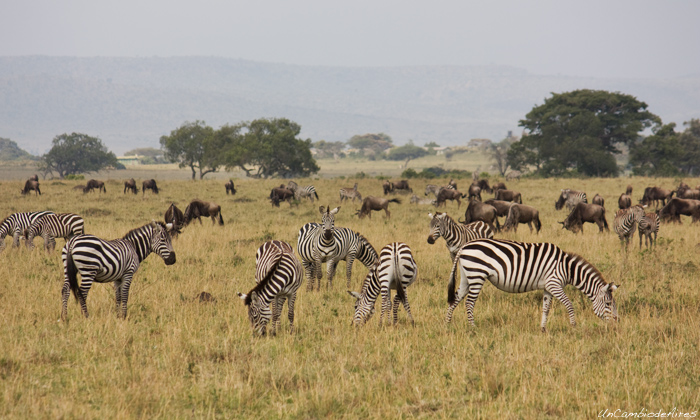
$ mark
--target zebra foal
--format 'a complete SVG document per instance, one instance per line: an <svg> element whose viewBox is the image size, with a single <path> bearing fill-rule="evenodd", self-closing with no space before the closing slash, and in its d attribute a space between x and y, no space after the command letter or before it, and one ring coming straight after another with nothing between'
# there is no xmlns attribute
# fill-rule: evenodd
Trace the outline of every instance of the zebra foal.
<svg viewBox="0 0 700 420"><path fill-rule="evenodd" d="M55 238L64 238L67 240L74 236L84 234L84 221L81 216L71 213L61 213L59 214L48 214L35 221L25 232L26 246L31 249L35 248L33 241L36 236L41 236L44 240L44 246L47 252L53 252L56 244Z"/></svg>
<svg viewBox="0 0 700 420"><path fill-rule="evenodd" d="M322 263L330 261L337 257L339 252L339 247L334 237L334 232L335 228L334 224L335 216L341 208L337 207L332 210L328 207L320 206L319 211L322 216L322 223L320 224L314 222L305 224L300 230L298 235L297 250L301 258L302 264L305 270L308 283L307 290L313 290L314 282L317 282L317 290L320 290L320 281L322 277ZM329 288L333 284L329 282Z"/></svg>
<svg viewBox="0 0 700 420"><path fill-rule="evenodd" d="M442 236L445 240L446 244L451 256L451 261L454 261L458 251L468 242L480 238L493 238L494 234L490 226L482 221L478 221L465 225L456 223L450 216L445 213L436 212L435 216L429 212L430 223L429 227L430 231L427 242L432 245Z"/></svg>
<svg viewBox="0 0 700 420"><path fill-rule="evenodd" d="M567 308L571 325L576 326L573 306L564 291L565 285L572 285L588 296L593 304L593 310L596 315L605 320L618 320L617 308L612 293L619 287L611 283L606 283L602 275L594 266L578 255L567 253L551 243L524 243L511 241L490 239L480 239L466 244L460 251L454 262L448 285L448 306L446 322L450 323L455 309L466 296L466 307L469 323L474 326L473 308L484 283L488 280L501 291L512 293L521 293L536 290L544 290L541 325L542 331L546 333L546 323L553 296ZM455 283L458 270L461 276L459 287L455 293Z"/></svg>
<svg viewBox="0 0 700 420"><path fill-rule="evenodd" d="M10 234L13 238L13 247L19 247L19 240L20 236L24 236L24 232L34 223L41 218L49 214L54 214L53 212L47 211L42 211L38 212L34 212L16 213L12 214L3 220L0 224L0 253L5 249L5 237Z"/></svg>
<svg viewBox="0 0 700 420"><path fill-rule="evenodd" d="M267 324L272 320L272 328L271 335L275 335L279 325L284 301L288 300L288 317L290 324L290 332L293 332L294 314L294 308L297 292L303 280L303 268L300 262L294 254L291 246L285 242L273 240L263 244L256 252L256 273L255 278L257 285L247 293L237 293L248 308L248 315L254 332L264 336L267 330Z"/></svg>
<svg viewBox="0 0 700 420"><path fill-rule="evenodd" d="M638 204L627 209L621 209L617 211L613 224L613 229L617 234L624 248L627 249L629 242L633 237L638 224L644 216L644 208ZM640 237L640 248L641 246L641 235Z"/></svg>
<svg viewBox="0 0 700 420"><path fill-rule="evenodd" d="M646 213L640 220L638 224L639 235L640 243L640 250L642 246L642 235L645 239L645 245L648 249L651 245L651 248L655 247L660 224L658 215L655 213Z"/></svg>
<svg viewBox="0 0 700 420"><path fill-rule="evenodd" d="M305 187L299 187L297 183L293 181L289 181L287 188L288 189L293 192L295 199L299 201L303 198L309 198L312 203L314 202L314 197L319 200L319 197L315 188L313 185L303 186Z"/></svg>
<svg viewBox="0 0 700 420"><path fill-rule="evenodd" d="M71 290L80 304L83 315L88 318L86 299L93 282L105 283L114 282L116 304L119 317L126 318L128 294L131 282L142 261L152 252L160 256L168 266L176 263L176 254L172 247L170 232L172 225L154 221L141 227L131 230L122 239L104 240L92 235L77 235L68 240L62 251L62 257L65 279L62 290L62 310L61 319L67 320L67 303ZM80 285L78 281L78 273L81 277Z"/></svg>
<svg viewBox="0 0 700 420"><path fill-rule="evenodd" d="M339 193L341 203L346 200L352 199L353 203L357 199L362 201L362 196L359 192L357 188L358 188L358 183L355 183L353 188L340 188Z"/></svg>
<svg viewBox="0 0 700 420"><path fill-rule="evenodd" d="M381 292L382 298L382 311L380 316L379 325L381 326L385 313L388 322L392 305L390 289L396 289L393 305L393 324L397 324L399 303L403 304L411 324L415 325L406 293L406 288L416 280L418 270L410 248L407 244L400 242L393 242L381 249L379 256L379 262L370 269L364 281L361 292L348 291L348 293L356 299L355 308L352 324L358 326L365 324L373 315L377 297Z"/></svg>

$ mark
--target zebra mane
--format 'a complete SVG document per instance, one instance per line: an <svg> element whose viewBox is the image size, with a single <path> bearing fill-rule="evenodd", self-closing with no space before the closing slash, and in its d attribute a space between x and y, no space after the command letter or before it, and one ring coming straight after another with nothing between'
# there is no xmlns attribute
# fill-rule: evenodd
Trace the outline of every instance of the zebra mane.
<svg viewBox="0 0 700 420"><path fill-rule="evenodd" d="M600 280L603 285L607 284L601 272L592 264L584 258L577 254L573 253L565 252L572 262L572 267L575 266L580 265L593 272L595 276Z"/></svg>
<svg viewBox="0 0 700 420"><path fill-rule="evenodd" d="M280 257L270 269L267 273L265 277L252 289L248 292L244 301L245 305L250 305L252 301L252 295L254 292L259 295L261 292L269 282L275 272L277 267L278 267L281 260L282 253L280 253Z"/></svg>
<svg viewBox="0 0 700 420"><path fill-rule="evenodd" d="M155 223L159 225L164 229L167 231L167 228L164 222L158 221L153 221L142 226L131 230L126 234L124 235L122 239L127 239L133 236L138 232L142 231L145 227Z"/></svg>

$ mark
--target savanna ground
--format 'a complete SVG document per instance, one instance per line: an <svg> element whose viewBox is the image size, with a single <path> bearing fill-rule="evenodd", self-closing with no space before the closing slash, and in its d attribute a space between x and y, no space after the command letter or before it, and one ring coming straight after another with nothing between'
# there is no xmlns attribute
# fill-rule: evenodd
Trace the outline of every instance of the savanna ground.
<svg viewBox="0 0 700 420"><path fill-rule="evenodd" d="M553 210L560 188L570 187L604 195L610 226L619 194L632 183L636 202L645 186L675 187L679 180L633 178L570 180L524 180L507 183L523 194L524 202L540 209L544 229L536 236L523 224L517 233L500 233L496 237L527 241L548 241L586 258L600 269L607 281L622 285L616 293L621 322L605 323L593 314L590 302L574 287L566 290L574 305L578 326L570 327L564 306L554 302L546 335L540 332L542 293L506 294L487 284L475 307L476 328L468 327L463 304L455 313L453 324L445 325L446 287L451 264L443 239L430 246L427 241L430 206L403 204L390 204L391 220L376 211L370 220L353 216L360 203L343 204L335 223L363 233L378 250L390 241L405 241L413 250L419 269L419 279L407 290L416 324L412 329L402 308L398 325L378 328L378 314L363 329L350 326L354 301L346 292L343 262L331 290L326 288L326 276L321 291L308 293L303 284L296 305L295 334L289 335L285 309L281 332L275 337L253 338L245 307L236 294L253 288L255 250L267 239L285 240L296 248L297 231L305 222L320 221L318 205L339 206L338 189L358 183L363 196L381 194L381 180L351 178L355 172L396 176L400 171L396 162L323 163L321 179L296 179L300 185L315 184L322 201L272 208L266 198L272 187L286 181L236 179L237 195L226 196L221 173L214 180L187 181L191 173L174 169L115 171L94 176L106 180L108 194L84 194L71 190L79 181L41 181L43 196L20 196L18 191L32 168L10 170L16 180L0 181L0 217L19 211L49 210L82 214L87 232L111 239L161 216L172 201L182 208L194 197L221 203L226 226L193 222L174 243L178 263L168 267L154 254L142 264L132 284L126 320L117 319L111 285L94 284L88 298L89 319L83 318L72 295L69 304L69 322L58 322L63 275L60 255L63 239L49 256L38 246L34 252L9 246L0 256L4 281L0 285L0 418L596 418L602 410L633 412L694 412L700 409L700 286L698 266L700 227L683 216L683 225L662 225L656 251L639 250L638 236L625 254L614 232L599 234L595 225L586 225L584 234L575 235L560 228L566 212ZM122 195L123 178L157 178L161 194ZM357 291L368 269L356 261L351 287ZM455 218L463 216L465 204L448 203L447 212ZM427 180L412 180L412 188L421 197ZM206 304L195 297L205 290L217 300ZM469 180L457 182L465 192ZM694 187L700 180L684 180ZM447 178L429 182L446 184Z"/></svg>

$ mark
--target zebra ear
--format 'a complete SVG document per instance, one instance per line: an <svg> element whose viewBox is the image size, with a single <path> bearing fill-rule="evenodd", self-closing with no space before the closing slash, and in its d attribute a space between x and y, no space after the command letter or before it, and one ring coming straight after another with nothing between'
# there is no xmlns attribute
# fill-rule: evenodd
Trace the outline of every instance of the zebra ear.
<svg viewBox="0 0 700 420"><path fill-rule="evenodd" d="M330 211L330 214L334 215L338 213L341 207L339 206Z"/></svg>
<svg viewBox="0 0 700 420"><path fill-rule="evenodd" d="M609 284L609 289L611 293L615 291L619 288L619 285L616 285L612 283Z"/></svg>
<svg viewBox="0 0 700 420"><path fill-rule="evenodd" d="M167 223L166 226L167 231L169 232L173 230L173 224L171 223Z"/></svg>
<svg viewBox="0 0 700 420"><path fill-rule="evenodd" d="M432 219L434 216L432 213L428 213L429 218Z"/></svg>
<svg viewBox="0 0 700 420"><path fill-rule="evenodd" d="M362 297L361 296L359 293L352 291L349 290L346 292L358 300Z"/></svg>
<svg viewBox="0 0 700 420"><path fill-rule="evenodd" d="M240 293L239 291L238 295L241 300L245 301L247 297L247 294L243 293Z"/></svg>

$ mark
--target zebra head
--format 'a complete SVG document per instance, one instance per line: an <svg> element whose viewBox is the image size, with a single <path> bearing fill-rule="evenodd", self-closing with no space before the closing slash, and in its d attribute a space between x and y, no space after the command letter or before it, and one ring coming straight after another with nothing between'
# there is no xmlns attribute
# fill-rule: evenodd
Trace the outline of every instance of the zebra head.
<svg viewBox="0 0 700 420"><path fill-rule="evenodd" d="M340 209L340 206L335 208L332 211L329 206L328 208L320 205L319 210L322 216L322 220L323 238L328 241L332 238L334 227L334 218Z"/></svg>
<svg viewBox="0 0 700 420"><path fill-rule="evenodd" d="M430 232L427 241L430 245L434 244L441 234L441 227L442 223L441 223L444 218L445 213L436 212L436 214L429 213L428 215L431 220L430 223Z"/></svg>
<svg viewBox="0 0 700 420"><path fill-rule="evenodd" d="M173 265L176 261L176 255L172 245L170 232L173 228L172 223L165 224L165 223L153 221L151 224L152 230L150 245L150 251L160 256L164 261L166 265Z"/></svg>
<svg viewBox="0 0 700 420"><path fill-rule="evenodd" d="M264 336L266 335L266 327L272 315L269 305L266 305L259 294L254 290L248 294L238 293L238 296L243 300L245 305L248 306L248 316L251 323L254 333Z"/></svg>
<svg viewBox="0 0 700 420"><path fill-rule="evenodd" d="M347 292L356 299L354 306L354 315L352 320L351 325L357 326L361 326L371 319L374 314L375 310L374 305L370 305L365 301L363 301L363 297L365 292L360 293L353 291L348 290ZM369 305L369 311L366 310Z"/></svg>
<svg viewBox="0 0 700 420"><path fill-rule="evenodd" d="M598 290L597 294L593 303L593 310L600 318L606 321L611 319L615 321L619 321L616 303L612 294L619 286L609 283L611 284L606 284Z"/></svg>

